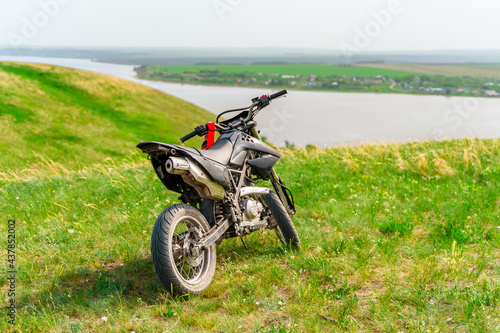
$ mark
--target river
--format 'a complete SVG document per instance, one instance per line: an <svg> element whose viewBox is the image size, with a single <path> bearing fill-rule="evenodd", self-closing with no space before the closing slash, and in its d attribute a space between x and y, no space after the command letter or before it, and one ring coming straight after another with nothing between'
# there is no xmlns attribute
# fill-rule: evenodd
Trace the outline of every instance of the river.
<svg viewBox="0 0 500 333"><path fill-rule="evenodd" d="M366 143L401 142L427 140L438 140L456 138L500 138L500 99L490 98L455 97L395 94L343 93L304 91L295 91L291 90L286 98L282 98L275 101L257 116L261 133L274 143L284 146L286 141L301 146L313 143L321 147ZM199 106L215 114L227 109L249 106L251 98L274 91L264 88L220 87L187 85L141 80L135 77L134 66L102 63L81 59L20 57L0 56L0 61L9 61L51 64L101 73L118 77L143 84L180 98Z"/></svg>

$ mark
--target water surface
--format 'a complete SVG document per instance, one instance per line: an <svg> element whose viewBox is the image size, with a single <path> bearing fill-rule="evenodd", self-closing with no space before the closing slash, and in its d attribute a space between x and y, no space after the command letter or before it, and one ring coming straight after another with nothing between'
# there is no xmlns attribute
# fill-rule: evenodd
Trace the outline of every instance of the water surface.
<svg viewBox="0 0 500 333"><path fill-rule="evenodd" d="M391 94L344 93L305 91L290 91L288 97L276 100L256 117L263 135L279 145L285 145L285 141L301 146L315 144L322 147L367 142L401 142L419 140L473 137L482 138L500 138L500 99ZM100 63L82 59L19 57L0 56L0 61L13 61L51 64L101 73L141 83L185 100L216 114L227 109L248 106L252 97L274 92L272 89L256 88L199 86L140 80L135 77L134 66Z"/></svg>

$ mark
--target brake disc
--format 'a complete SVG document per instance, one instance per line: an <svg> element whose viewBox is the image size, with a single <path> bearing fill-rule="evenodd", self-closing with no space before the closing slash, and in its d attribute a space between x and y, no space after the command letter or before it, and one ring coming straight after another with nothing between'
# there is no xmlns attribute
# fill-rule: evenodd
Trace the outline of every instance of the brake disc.
<svg viewBox="0 0 500 333"><path fill-rule="evenodd" d="M199 231L198 229L192 230L194 228L190 228L190 233L188 234L184 240L183 249L183 254L186 259L186 263L192 267L196 267L200 265L203 259L203 253L197 256L193 256L191 249L192 242L191 237L193 231L195 234L195 236L199 236Z"/></svg>

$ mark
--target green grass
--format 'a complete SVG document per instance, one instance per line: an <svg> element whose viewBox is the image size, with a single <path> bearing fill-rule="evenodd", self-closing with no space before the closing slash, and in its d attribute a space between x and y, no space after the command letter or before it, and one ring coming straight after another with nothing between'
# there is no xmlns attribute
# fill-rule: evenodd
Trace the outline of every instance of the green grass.
<svg viewBox="0 0 500 333"><path fill-rule="evenodd" d="M23 331L82 332L94 330L101 332L156 332L168 329L173 332L236 331L241 325L244 331L286 332L349 331L403 331L493 332L499 328L500 266L499 194L500 178L498 141L463 140L448 142L342 148L285 150L278 170L295 194L298 210L294 221L304 244L301 252L290 252L281 247L276 236L268 231L256 233L246 238L249 251L237 240L226 241L218 247L218 265L213 284L200 296L188 300L172 299L158 283L150 262L149 239L156 216L166 207L176 201L176 195L165 190L145 159L138 156L128 162L114 163L109 161L85 170L73 171L48 163L39 166L32 175L27 171L3 176L0 193L0 207L5 220L16 217L18 244L18 328ZM108 323L100 321L103 316L108 316ZM1 330L9 328L4 322Z"/></svg>
<svg viewBox="0 0 500 333"><path fill-rule="evenodd" d="M320 65L308 64L310 65L207 65L185 66L162 66L154 67L155 70L166 70L172 73L182 73L191 71L212 70L218 69L223 73L229 73L233 74L245 72L250 73L256 73L268 74L272 73L282 75L316 75L329 76L334 75L341 76L346 75L351 76L374 77L378 75L396 77L404 77L413 73L409 72L387 69L370 68L355 66L344 67L342 66Z"/></svg>
<svg viewBox="0 0 500 333"><path fill-rule="evenodd" d="M465 64L467 65L462 65L462 67L478 69L487 70L496 71L500 72L500 64Z"/></svg>
<svg viewBox="0 0 500 333"><path fill-rule="evenodd" d="M246 237L248 250L236 239L225 241L217 249L217 270L212 284L202 295L185 300L172 298L159 284L150 262L149 239L156 216L167 206L177 202L176 194L167 192L142 154L103 158L101 154L89 155L84 168L58 153L26 166L0 173L0 209L3 220L1 234L6 243L8 219L16 218L17 248L17 313L16 328L18 332L228 332L495 332L500 329L500 192L500 140L457 140L453 141L382 145L368 145L320 150L314 147L303 149L284 149L277 171L294 193L298 211L294 221L302 241L302 250L294 253L282 247L273 232L261 231ZM82 72L88 80L100 79L107 88L110 79ZM0 279L6 307L8 284L3 274ZM10 331L6 316L1 314L0 331ZM7 271L6 251L2 250L2 270ZM93 93L105 98L107 91L96 89ZM38 134L42 142L46 132L41 130ZM141 99L132 92L129 99ZM142 87L134 87L142 95Z"/></svg>
<svg viewBox="0 0 500 333"><path fill-rule="evenodd" d="M500 72L495 69L499 66L494 64L484 65L433 65L411 64L389 64L370 63L351 66L309 65L213 65L142 67L138 72L141 79L166 81L184 84L258 87L278 89L291 89L339 92L424 94L464 96L486 96L485 90L495 90L500 91L498 87ZM439 92L428 91L429 88L441 88Z"/></svg>
<svg viewBox="0 0 500 333"><path fill-rule="evenodd" d="M7 63L0 63L0 127L2 131L2 142L0 146L3 170L28 168L40 161L41 156L62 163L66 166L83 168L109 157L116 158L125 158L136 151L135 145L142 140L179 142L179 138L192 130L195 125L204 123L213 117L208 113L191 104L149 88L123 80L87 72L46 65L34 65Z"/></svg>
<svg viewBox="0 0 500 333"><path fill-rule="evenodd" d="M463 77L465 76L483 78L488 78L492 80L500 78L500 64L452 64L448 65L444 64L439 64L435 65L431 64L363 64L359 66L367 68L383 70L392 70L409 72L414 75L434 75L454 77Z"/></svg>

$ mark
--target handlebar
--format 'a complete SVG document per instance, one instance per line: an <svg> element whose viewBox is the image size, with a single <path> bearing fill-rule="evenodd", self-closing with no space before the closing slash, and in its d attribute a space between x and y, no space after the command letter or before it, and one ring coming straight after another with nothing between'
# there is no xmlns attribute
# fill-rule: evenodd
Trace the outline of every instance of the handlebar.
<svg viewBox="0 0 500 333"><path fill-rule="evenodd" d="M188 140L197 135L198 134L197 131L194 131L181 138L180 139L181 142L183 143Z"/></svg>
<svg viewBox="0 0 500 333"><path fill-rule="evenodd" d="M243 121L247 122L251 119L253 118L254 109L258 111L257 112L261 109L269 105L271 100L272 100L287 94L287 90L286 89L271 95L264 95L260 97L253 98L252 100L253 104L249 107L249 112L247 118Z"/></svg>
<svg viewBox="0 0 500 333"><path fill-rule="evenodd" d="M239 109L229 110L219 114L216 120L216 126L221 130L225 130L227 129L217 123L220 116L224 114L229 112L240 111L248 110L248 115L242 122L247 123L252 119L254 115L254 111L256 111L255 114L263 108L269 105L271 100L278 98L287 94L287 90L286 89L270 95L264 95L252 99L252 105L247 108L243 108ZM201 125L196 127L194 131L179 139L183 143L197 135L202 136L208 133L208 125Z"/></svg>
<svg viewBox="0 0 500 333"><path fill-rule="evenodd" d="M201 136L207 134L208 130L208 126L206 125L200 125L196 127L194 131L181 138L180 139L182 143L183 143L188 140L197 135Z"/></svg>
<svg viewBox="0 0 500 333"><path fill-rule="evenodd" d="M287 89L283 90L269 96L269 99L272 100L276 98L280 97L287 94L287 90L285 90Z"/></svg>

